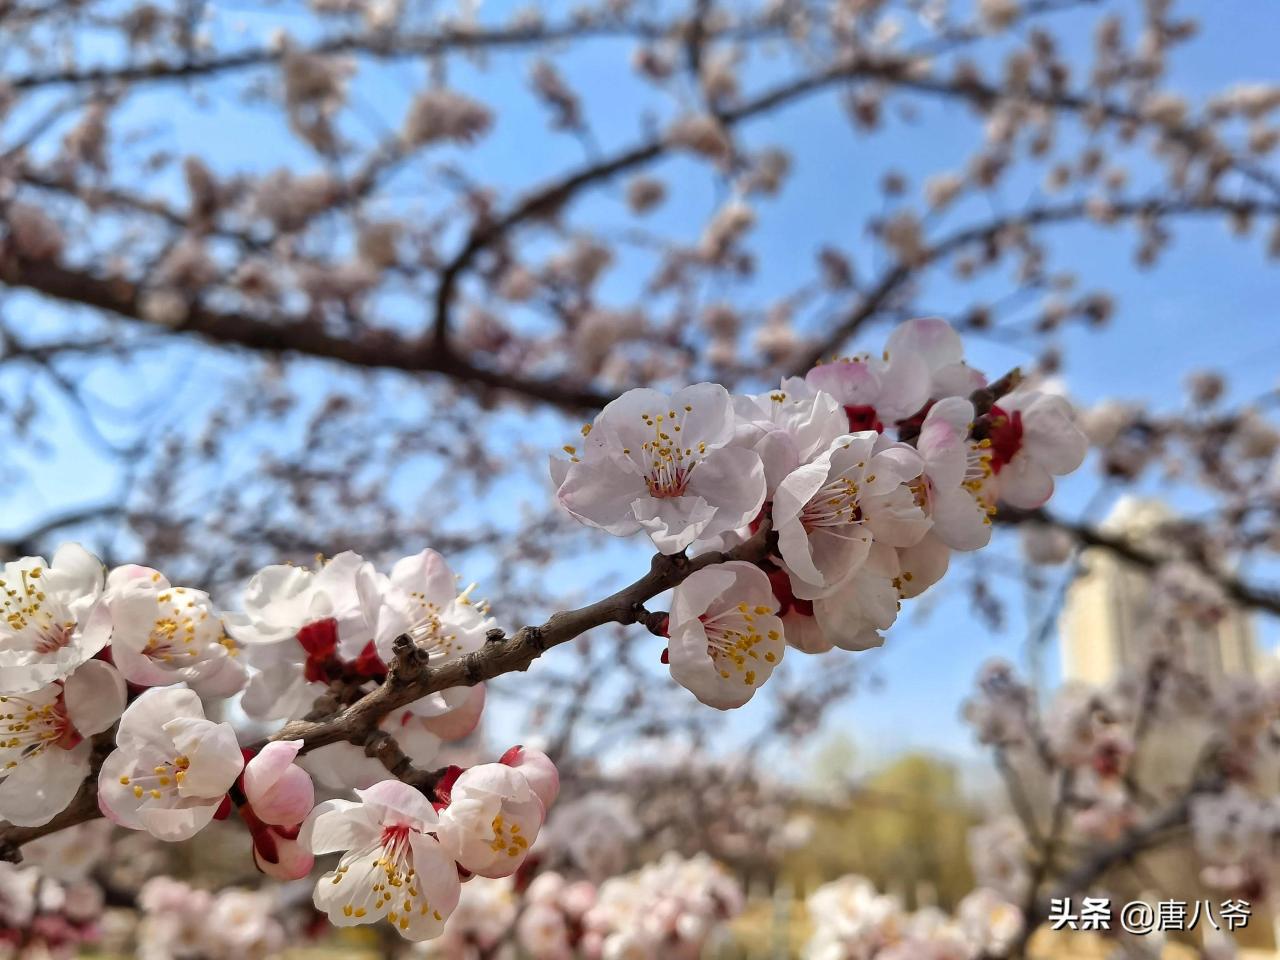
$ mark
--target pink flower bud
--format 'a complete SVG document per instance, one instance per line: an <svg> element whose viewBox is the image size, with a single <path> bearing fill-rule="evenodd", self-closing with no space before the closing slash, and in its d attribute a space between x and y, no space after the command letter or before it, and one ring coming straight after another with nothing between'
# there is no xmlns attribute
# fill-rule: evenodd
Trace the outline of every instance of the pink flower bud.
<svg viewBox="0 0 1280 960"><path fill-rule="evenodd" d="M421 723L431 733L446 741L454 741L464 738L475 730L479 722L485 705L486 693L484 684L478 684L468 689L465 701L460 706L446 713L432 717L423 717Z"/></svg>
<svg viewBox="0 0 1280 960"><path fill-rule="evenodd" d="M298 832L296 827L283 832L279 828L272 826L254 835L254 862L265 875L278 880L293 880L308 876L314 864L314 855L296 840Z"/></svg>
<svg viewBox="0 0 1280 960"><path fill-rule="evenodd" d="M558 772L553 762L545 753L520 746L514 746L501 757L500 762L517 770L525 776L534 792L542 802L544 810L549 810L558 795L559 787L559 779Z"/></svg>
<svg viewBox="0 0 1280 960"><path fill-rule="evenodd" d="M290 826L302 822L314 807L314 788L308 773L293 762L303 744L302 740L270 742L247 763L243 775L243 785L246 797L258 817L265 823Z"/></svg>

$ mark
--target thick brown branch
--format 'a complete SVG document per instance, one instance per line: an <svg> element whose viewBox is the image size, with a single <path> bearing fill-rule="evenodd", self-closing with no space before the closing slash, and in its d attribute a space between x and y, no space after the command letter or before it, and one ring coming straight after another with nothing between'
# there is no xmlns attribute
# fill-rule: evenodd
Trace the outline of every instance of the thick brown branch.
<svg viewBox="0 0 1280 960"><path fill-rule="evenodd" d="M1052 515L1043 509L1025 511L1002 507L996 516L997 522L1014 525L1030 522L1043 524L1065 531L1083 546L1103 549L1136 566L1150 570L1158 568L1170 560L1169 556L1148 552L1122 535L1109 533L1091 525L1066 520ZM1187 557L1187 562L1193 563L1236 604L1280 616L1280 591L1250 584L1222 570L1217 569L1194 557Z"/></svg>
<svg viewBox="0 0 1280 960"><path fill-rule="evenodd" d="M409 340L389 330L372 328L349 336L338 336L329 332L322 323L309 319L271 318L215 310L193 302L184 321L173 328L177 332L196 334L214 342L273 354L294 353L342 362L357 367L393 369L416 373L436 373L475 387L505 391L573 411L600 408L612 397L556 381L531 379L477 366L464 358L434 350L420 340ZM0 263L0 282L12 287L24 287L56 299L97 308L131 320L151 324L143 317L140 286L123 278L109 278L49 262L31 262L11 258Z"/></svg>
<svg viewBox="0 0 1280 960"><path fill-rule="evenodd" d="M104 519L118 519L128 512L120 504L103 504L85 507L51 515L41 520L18 535L0 539L0 549L5 557L37 554L43 540L56 531Z"/></svg>

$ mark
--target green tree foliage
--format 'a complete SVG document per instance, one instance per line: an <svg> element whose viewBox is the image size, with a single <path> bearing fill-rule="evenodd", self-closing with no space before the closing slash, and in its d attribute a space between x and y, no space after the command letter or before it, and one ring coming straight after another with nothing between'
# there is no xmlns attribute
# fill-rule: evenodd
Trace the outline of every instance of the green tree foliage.
<svg viewBox="0 0 1280 960"><path fill-rule="evenodd" d="M977 816L962 794L956 767L927 754L907 752L857 783L832 774L850 769L854 750L848 740L837 740L820 751L815 772L823 800L805 803L797 813L812 818L814 828L808 841L785 858L781 878L806 891L846 873L863 874L881 889L898 894L912 907L934 902L950 907L972 888L973 878L968 862L967 835Z"/></svg>

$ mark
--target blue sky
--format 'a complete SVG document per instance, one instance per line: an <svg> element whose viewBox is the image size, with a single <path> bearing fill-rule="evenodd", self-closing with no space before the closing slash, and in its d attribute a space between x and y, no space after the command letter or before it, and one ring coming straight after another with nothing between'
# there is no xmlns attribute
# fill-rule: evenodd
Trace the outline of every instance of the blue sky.
<svg viewBox="0 0 1280 960"><path fill-rule="evenodd" d="M1276 388L1280 370L1280 275L1266 260L1263 242L1233 239L1221 223L1183 225L1158 268L1142 273L1132 266L1132 234L1071 227L1052 234L1058 265L1077 270L1087 287L1102 286L1117 295L1118 321L1103 332L1069 331L1059 336L1068 360L1063 374L1073 396L1088 404L1107 397L1146 399L1166 411L1180 407L1184 376L1209 367L1228 373L1236 401ZM867 214L880 206L878 182L891 163L918 183L953 158L957 167L966 160L976 126L952 106L924 103L918 123L870 138L851 131L833 97L817 97L746 129L749 144L779 143L791 150L797 165L782 201L763 203L751 243L762 269L749 288L732 294L762 304L808 267L819 244L832 241L853 252L865 277L876 265L872 245L859 232ZM956 714L979 664L994 653L1020 660L1026 631L1019 584L996 571L1019 557L1014 539L1001 536L983 561L999 582L1010 618L1004 630L993 635L971 615L961 589L945 583L914 607L930 614L905 616L883 649L865 658L884 683L832 713L827 729L848 735L871 760L907 748L928 748L964 758L976 755ZM520 188L582 161L582 147L568 136L547 134L543 111L525 91L526 60L497 56L489 73L451 66L450 84L492 104L505 104L493 136L477 150L447 155L462 162L468 175ZM279 118L263 107L244 107L233 86L214 86L197 111L177 87L139 100L128 109L153 127L156 141L206 153L219 165L261 171L283 162L312 163L305 151L283 136ZM1186 9L1207 17L1201 36L1175 54L1170 85L1196 98L1236 81L1276 79L1274 45L1280 30L1280 5L1259 0L1222 0ZM585 110L604 151L641 137L646 111L667 108L633 84L608 84L631 46L606 40L586 46L560 61L568 78L585 94ZM28 464L45 478L36 496L2 498L6 530L43 508L92 502L109 494L115 479L69 416L54 414L53 442L65 448L60 458ZM358 83L352 124L374 134L398 126L408 94L426 80L423 65L402 62ZM652 227L693 238L724 192L686 161L676 159L658 168L676 187L676 198L652 219ZM576 222L624 225L619 185L612 185L574 207ZM970 361L994 375L1033 358L1008 344L970 339ZM1062 485L1056 508L1077 512L1097 487L1090 466ZM214 23L223 32L242 19L248 36L265 36L280 18L236 8ZM624 258L605 281L604 296L624 301L633 293L637 263ZM167 416L195 418L202 403L197 392L179 385ZM1085 45L1092 16L1059 18L1070 49ZM642 569L642 551L618 548L606 551L618 575ZM418 324L424 307L397 300L383 313L390 323ZM233 372L233 358L206 359L185 385ZM414 164L396 182L397 201L430 208L430 199L414 195ZM753 62L747 84L791 74L785 63ZM957 288L937 283L928 298L942 309L968 302ZM1015 208L1036 191L1036 183L1014 180L999 199ZM530 484L509 499L543 503L550 488ZM751 707L735 720L735 730L753 730L763 715ZM514 726L514 714L497 706L491 718L499 734ZM16 301L28 316L50 317L47 307L27 297ZM557 423L541 420L549 450L563 442ZM108 374L100 387L104 397L133 388ZM885 334L871 329L855 347L877 347ZM512 4L485 3L484 16L498 15ZM167 371L147 369L148 380L164 381ZM314 366L300 376L324 378L324 369ZM1174 490L1165 495L1185 504L1186 492ZM1116 5L1132 18L1137 2ZM1274 646L1276 633L1269 624L1264 636ZM177 177L167 181L178 197Z"/></svg>

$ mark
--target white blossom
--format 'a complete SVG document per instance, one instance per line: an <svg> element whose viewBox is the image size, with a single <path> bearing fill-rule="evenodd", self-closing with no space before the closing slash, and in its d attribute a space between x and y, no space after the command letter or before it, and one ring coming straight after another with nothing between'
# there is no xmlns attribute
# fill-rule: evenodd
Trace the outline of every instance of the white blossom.
<svg viewBox="0 0 1280 960"><path fill-rule="evenodd" d="M22 826L37 826L48 822L69 804L90 772L91 744L86 738L108 729L119 718L126 704L126 683L111 665L93 659L79 666L69 677L27 693L0 695L0 819Z"/></svg>
<svg viewBox="0 0 1280 960"><path fill-rule="evenodd" d="M962 339L947 322L940 318L915 318L898 325L887 338L884 358L891 368L897 359L905 354L922 362L928 373L927 398L938 399L954 396L965 397L986 384L986 377L965 362Z"/></svg>
<svg viewBox="0 0 1280 960"><path fill-rule="evenodd" d="M120 826L145 831L162 840L175 841L188 839L211 822L243 767L243 758L232 725L207 720L197 695L189 690L163 687L146 691L124 711L117 735L117 748L104 761L99 777L99 801L105 815Z"/></svg>
<svg viewBox="0 0 1280 960"><path fill-rule="evenodd" d="M471 143L486 133L492 125L492 113L484 104L451 90L439 89L424 91L414 99L404 123L403 136L408 143L419 146L445 140L461 143Z"/></svg>
<svg viewBox="0 0 1280 960"><path fill-rule="evenodd" d="M224 631L221 617L204 590L172 586L162 574L148 567L129 565L113 569L107 580L104 601L112 617L111 649L113 660L127 681L143 686L164 685L185 681L197 690L210 695L228 696L240 690L246 678L244 669L235 658L238 650Z"/></svg>
<svg viewBox="0 0 1280 960"><path fill-rule="evenodd" d="M704 703L722 710L741 706L766 682L785 652L782 621L777 617L778 605L767 576L752 564L736 561L707 567L688 576L673 592L668 629L671 676Z"/></svg>
<svg viewBox="0 0 1280 960"><path fill-rule="evenodd" d="M376 656L373 647L374 626L381 602L383 581L372 565L353 552L343 552L322 565L318 571L287 565L271 565L256 573L246 586L242 600L243 610L224 614L227 631L242 645L247 661L256 668L242 702L249 715L264 719L287 718L304 714L323 690L326 670L340 659L351 660Z"/></svg>
<svg viewBox="0 0 1280 960"><path fill-rule="evenodd" d="M773 520L782 561L789 574L794 595L811 600L831 593L862 564L873 539L892 546L908 546L919 541L930 525L907 484L921 475L922 461L913 448L884 441L873 430L842 436L816 459L792 472L780 484L773 500Z"/></svg>
<svg viewBox="0 0 1280 960"><path fill-rule="evenodd" d="M377 651L384 660L391 660L393 639L402 634L408 635L418 648L428 652L434 665L446 663L479 649L493 621L485 617L480 606L470 598L471 587L464 591L457 589L457 577L437 550L425 549L419 553L399 560L393 566L380 597L374 639Z"/></svg>
<svg viewBox="0 0 1280 960"><path fill-rule="evenodd" d="M733 153L733 145L723 126L713 117L703 114L693 114L677 118L666 131L666 139L672 146L694 152L718 163L727 161Z"/></svg>
<svg viewBox="0 0 1280 960"><path fill-rule="evenodd" d="M787 378L779 389L752 396L734 396L734 406L738 421L738 445L754 450L761 459L765 474L767 495L771 498L780 482L793 471L816 457L847 431L847 420L843 410L834 397L814 388L799 378Z"/></svg>
<svg viewBox="0 0 1280 960"><path fill-rule="evenodd" d="M465 869L485 877L499 877L511 875L523 862L538 834L545 816L545 808L527 778L515 768L499 763L474 766L463 772L451 786L449 803L440 813L439 839L444 849Z"/></svg>
<svg viewBox="0 0 1280 960"><path fill-rule="evenodd" d="M921 480L913 487L923 508L933 521L932 533L940 542L953 549L969 551L987 546L991 536L991 517L994 513L991 456L987 448L968 439L973 425L974 410L970 401L957 397L947 397L932 405L921 426L917 447L923 462Z"/></svg>
<svg viewBox="0 0 1280 960"><path fill-rule="evenodd" d="M105 571L100 561L77 544L71 542L58 548L50 564L39 555L5 563L0 574L0 608L0 693L28 693L64 678L107 645L111 630L110 615L101 602Z"/></svg>
<svg viewBox="0 0 1280 960"><path fill-rule="evenodd" d="M337 868L318 879L314 896L315 905L337 926L367 924L384 918L408 940L425 940L439 935L460 897L460 883L455 865L435 836L440 821L431 803L417 790L396 780L386 780L358 793L359 800L330 800L317 806L305 822L300 839L316 855L344 851Z"/></svg>
<svg viewBox="0 0 1280 960"><path fill-rule="evenodd" d="M644 960L696 960L718 930L743 910L744 898L739 883L724 867L703 854L687 859L671 853L631 874L610 878L600 886L595 903L586 913L582 921L588 936L596 934L604 957Z"/></svg>
<svg viewBox="0 0 1280 960"><path fill-rule="evenodd" d="M663 553L678 553L694 542L740 528L756 517L765 498L765 476L759 455L732 444L735 428L731 397L722 386L702 382L668 396L651 389L633 389L610 403L584 432L584 448L566 447L570 461L552 459L552 471L560 504L582 522L621 537L645 530Z"/></svg>
<svg viewBox="0 0 1280 960"><path fill-rule="evenodd" d="M1054 477L1070 473L1080 466L1087 451L1087 439L1075 424L1070 404L1063 397L1031 390L1018 390L1003 397L990 411L991 425L987 435L992 469L997 479L1000 500L1018 508L1032 509L1043 505L1053 493Z"/></svg>

